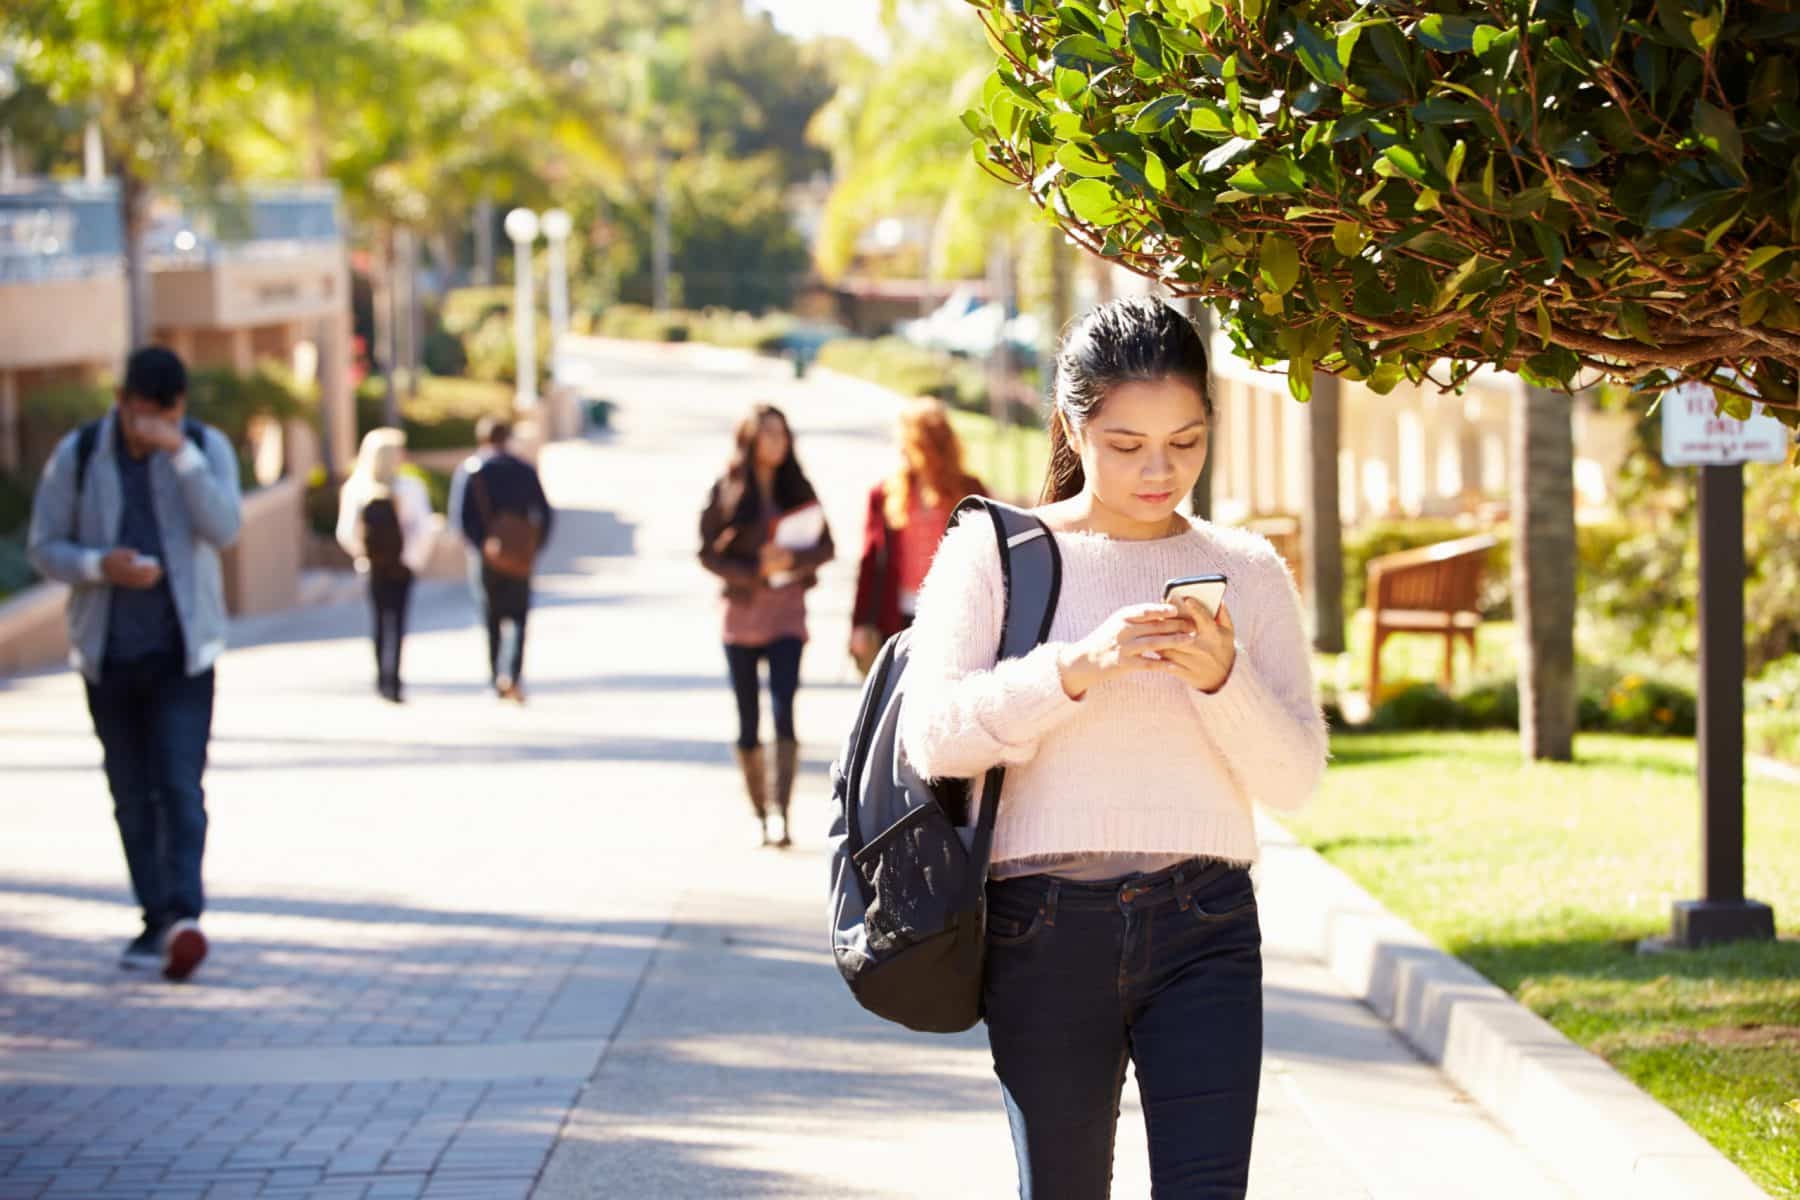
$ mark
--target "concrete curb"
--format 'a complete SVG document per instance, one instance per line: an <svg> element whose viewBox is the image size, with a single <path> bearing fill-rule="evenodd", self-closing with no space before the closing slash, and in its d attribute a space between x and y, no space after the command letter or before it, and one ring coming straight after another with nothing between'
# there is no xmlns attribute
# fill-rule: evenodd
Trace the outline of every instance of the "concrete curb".
<svg viewBox="0 0 1800 1200"><path fill-rule="evenodd" d="M1768 1200L1766 1193L1690 1127L1598 1057L1584 1050L1465 964L1443 951L1278 824L1264 820L1260 904L1265 925L1280 923L1285 934L1316 950L1342 985L1394 1028L1415 1050L1446 1073L1577 1194L1636 1200Z"/></svg>

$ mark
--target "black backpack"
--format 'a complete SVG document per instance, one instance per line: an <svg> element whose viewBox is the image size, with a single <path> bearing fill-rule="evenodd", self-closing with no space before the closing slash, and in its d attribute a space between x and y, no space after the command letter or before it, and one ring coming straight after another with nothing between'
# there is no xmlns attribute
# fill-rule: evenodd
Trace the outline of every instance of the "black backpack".
<svg viewBox="0 0 1800 1200"><path fill-rule="evenodd" d="M390 578L403 574L406 569L403 559L404 537L393 498L387 495L381 495L368 500L361 509L360 520L364 551L370 565L371 575Z"/></svg>
<svg viewBox="0 0 1800 1200"><path fill-rule="evenodd" d="M905 759L898 735L911 631L890 638L877 656L864 684L858 716L832 769L834 820L831 831L833 948L838 967L858 1002L876 1015L922 1032L959 1032L980 1020L985 947L985 892L993 832L1004 772L996 766L981 780L924 781ZM1061 581L1061 561L1054 537L1036 516L997 502L971 497L956 508L951 525L966 518L990 520L999 546L1006 601L998 658L1021 657L1043 642L1051 625Z"/></svg>

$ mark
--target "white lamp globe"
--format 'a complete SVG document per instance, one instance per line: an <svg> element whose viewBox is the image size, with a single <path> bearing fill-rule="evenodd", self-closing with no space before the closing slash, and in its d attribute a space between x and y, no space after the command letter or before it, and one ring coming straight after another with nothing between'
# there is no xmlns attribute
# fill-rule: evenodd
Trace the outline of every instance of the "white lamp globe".
<svg viewBox="0 0 1800 1200"><path fill-rule="evenodd" d="M566 211L559 209L552 209L543 214L541 225L544 236L551 241L558 241L568 238L572 230L572 219Z"/></svg>
<svg viewBox="0 0 1800 1200"><path fill-rule="evenodd" d="M509 211L504 221L504 229L508 237L516 243L529 243L537 237L540 226L538 215L534 211L521 207Z"/></svg>

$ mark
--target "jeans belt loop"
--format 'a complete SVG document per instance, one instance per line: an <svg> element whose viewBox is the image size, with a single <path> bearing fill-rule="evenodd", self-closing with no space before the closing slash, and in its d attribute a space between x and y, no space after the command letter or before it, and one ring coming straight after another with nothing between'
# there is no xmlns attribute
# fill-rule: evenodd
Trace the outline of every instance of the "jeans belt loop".
<svg viewBox="0 0 1800 1200"><path fill-rule="evenodd" d="M1053 878L1050 883L1044 909L1046 926L1055 927L1061 881Z"/></svg>

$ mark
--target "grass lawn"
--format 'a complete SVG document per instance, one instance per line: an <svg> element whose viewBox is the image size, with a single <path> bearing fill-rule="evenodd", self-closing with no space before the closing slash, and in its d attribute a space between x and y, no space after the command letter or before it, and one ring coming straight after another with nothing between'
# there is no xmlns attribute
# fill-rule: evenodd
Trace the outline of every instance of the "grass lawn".
<svg viewBox="0 0 1800 1200"><path fill-rule="evenodd" d="M1674 1110L1777 1197L1800 1200L1800 1110L1800 1014L1800 788L1752 779L1746 792L1747 892L1774 907L1782 941L1648 957L1634 952L1637 939L1667 932L1669 903L1698 895L1698 795L1693 741L1582 734L1576 764L1525 764L1515 734L1340 735L1321 795L1288 827L1400 914Z"/></svg>
<svg viewBox="0 0 1800 1200"><path fill-rule="evenodd" d="M964 445L966 467L978 476L999 499L1035 504L1045 476L1049 453L1047 436L1042 428L1035 426L1009 426L1002 430L990 416L952 409L952 424Z"/></svg>
<svg viewBox="0 0 1800 1200"><path fill-rule="evenodd" d="M1351 614L1346 624L1346 653L1339 655L1315 654L1315 673L1322 686L1338 692L1366 690L1369 671L1372 616L1366 608ZM1516 674L1516 628L1512 622L1484 622L1477 630L1478 659L1475 672L1470 673L1468 647L1459 641L1455 653L1456 691L1465 690L1475 679L1513 678ZM1442 638L1400 634L1390 638L1383 648L1383 688L1385 693L1402 684L1419 682L1440 683L1443 656Z"/></svg>

